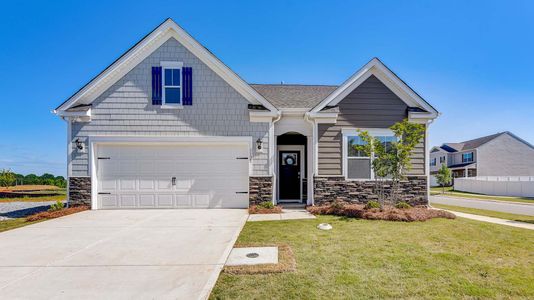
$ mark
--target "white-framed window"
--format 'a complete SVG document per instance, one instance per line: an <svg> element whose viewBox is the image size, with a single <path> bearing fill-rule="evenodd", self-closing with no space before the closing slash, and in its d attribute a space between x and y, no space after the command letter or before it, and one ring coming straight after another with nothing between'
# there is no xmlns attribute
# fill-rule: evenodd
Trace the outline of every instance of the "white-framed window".
<svg viewBox="0 0 534 300"><path fill-rule="evenodd" d="M441 156L440 159L440 164L441 164L445 163L446 159L445 156Z"/></svg>
<svg viewBox="0 0 534 300"><path fill-rule="evenodd" d="M462 156L462 163L473 162L474 160L474 156L473 152L466 152L468 153L463 153Z"/></svg>
<svg viewBox="0 0 534 300"><path fill-rule="evenodd" d="M367 180L374 179L375 176L371 166L372 160L374 155L367 156L361 151L354 149L354 145L362 145L365 143L359 136L358 129L342 129L343 137L343 172L346 179L359 180ZM391 143L397 140L396 138L391 130L379 128L374 129L372 128L361 128L360 130L369 132L370 135L380 140L384 145L387 150L391 149Z"/></svg>
<svg viewBox="0 0 534 300"><path fill-rule="evenodd" d="M162 70L162 80L163 84L162 93L162 106L182 107L182 93L183 89L182 84L183 83L182 76L182 72L183 62L175 62L165 61L160 63Z"/></svg>
<svg viewBox="0 0 534 300"><path fill-rule="evenodd" d="M435 157L431 159L430 166L436 166L437 164L437 157L436 159ZM441 163L441 158L440 161Z"/></svg>

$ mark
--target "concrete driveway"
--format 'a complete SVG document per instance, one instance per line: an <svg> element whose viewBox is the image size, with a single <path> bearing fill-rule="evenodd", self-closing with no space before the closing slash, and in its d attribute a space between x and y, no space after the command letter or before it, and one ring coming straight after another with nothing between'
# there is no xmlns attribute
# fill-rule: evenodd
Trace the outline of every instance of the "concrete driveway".
<svg viewBox="0 0 534 300"><path fill-rule="evenodd" d="M207 298L247 217L247 210L128 210L88 211L0 233L0 296L5 299L168 299L200 299Z"/></svg>

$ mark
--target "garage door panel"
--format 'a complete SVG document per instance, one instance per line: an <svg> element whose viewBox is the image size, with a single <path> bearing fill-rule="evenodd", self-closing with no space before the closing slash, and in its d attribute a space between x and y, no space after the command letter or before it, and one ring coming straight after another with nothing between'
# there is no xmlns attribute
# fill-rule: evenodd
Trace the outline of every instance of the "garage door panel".
<svg viewBox="0 0 534 300"><path fill-rule="evenodd" d="M248 191L248 176L249 162L245 159L235 159L239 157L248 157L248 148L244 145L176 145L160 146L148 145L106 145L98 147L98 156L109 157L109 159L99 160L97 168L99 192L108 192L112 195L99 196L100 208L171 208L248 207L248 194L236 194L236 192ZM173 176L175 180L173 185Z"/></svg>

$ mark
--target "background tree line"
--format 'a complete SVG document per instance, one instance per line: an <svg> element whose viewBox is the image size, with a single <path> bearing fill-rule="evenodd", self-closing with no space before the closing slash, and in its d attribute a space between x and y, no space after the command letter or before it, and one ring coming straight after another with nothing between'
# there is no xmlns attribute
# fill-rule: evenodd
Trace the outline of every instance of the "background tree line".
<svg viewBox="0 0 534 300"><path fill-rule="evenodd" d="M0 170L0 186L6 187L10 186L19 185L51 185L56 186L61 188L65 188L67 184L66 179L62 176L55 176L49 173L45 173L40 176L33 174L24 175L15 173L9 170Z"/></svg>

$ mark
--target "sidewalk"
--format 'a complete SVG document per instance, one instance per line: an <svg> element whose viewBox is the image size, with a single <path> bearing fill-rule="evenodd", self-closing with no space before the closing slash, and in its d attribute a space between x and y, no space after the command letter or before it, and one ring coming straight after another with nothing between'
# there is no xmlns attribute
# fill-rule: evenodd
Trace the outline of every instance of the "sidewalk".
<svg viewBox="0 0 534 300"><path fill-rule="evenodd" d="M303 209L283 209L281 214L250 214L248 218L248 222L263 221L269 221L286 220L309 219L315 219L316 217L308 212L306 209L302 208Z"/></svg>
<svg viewBox="0 0 534 300"><path fill-rule="evenodd" d="M479 221L509 226L521 228L526 229L534 230L534 224L503 219L491 217L483 216L473 214L463 213L449 210L445 210L454 214L458 217L460 217Z"/></svg>

